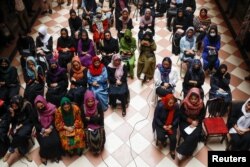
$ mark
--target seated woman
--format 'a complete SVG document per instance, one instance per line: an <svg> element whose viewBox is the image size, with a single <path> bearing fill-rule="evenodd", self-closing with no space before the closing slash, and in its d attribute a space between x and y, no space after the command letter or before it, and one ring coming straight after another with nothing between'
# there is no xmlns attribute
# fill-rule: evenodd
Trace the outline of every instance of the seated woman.
<svg viewBox="0 0 250 167"><path fill-rule="evenodd" d="M162 99L157 105L155 109L154 116L152 124L153 132L156 131L157 140L155 144L159 145L159 141L165 148L167 138L169 138L170 142L170 154L173 160L175 158L176 138L178 125L179 121L179 107L176 103L176 100L173 94L167 94L167 95L162 98Z"/></svg>
<svg viewBox="0 0 250 167"><path fill-rule="evenodd" d="M75 51L75 45L73 40L68 34L68 30L66 28L62 28L60 32L61 34L57 41L57 49L59 53L59 55L58 62L60 66L66 69L67 69L67 64L72 61L71 60Z"/></svg>
<svg viewBox="0 0 250 167"><path fill-rule="evenodd" d="M116 108L116 101L118 98L121 102L122 110L122 116L125 116L126 114L126 109L127 101L129 93L127 81L127 69L125 65L121 62L121 57L119 54L115 54L112 59L111 63L108 65L107 69L108 73L109 85L109 102L112 108Z"/></svg>
<svg viewBox="0 0 250 167"><path fill-rule="evenodd" d="M210 80L210 84L211 88L209 91L209 99L216 98L223 98L224 100L224 102L229 103L232 101L232 95L231 90L229 84L230 86L230 81L231 77L230 73L227 72L227 65L223 64L221 64L219 68L216 72L217 73L213 74Z"/></svg>
<svg viewBox="0 0 250 167"><path fill-rule="evenodd" d="M120 53L122 60L127 66L127 68L129 72L130 77L133 79L134 77L135 58L136 43L136 39L132 36L132 32L128 29L127 29L124 34L124 37L121 38L120 43Z"/></svg>
<svg viewBox="0 0 250 167"><path fill-rule="evenodd" d="M180 43L180 59L185 62L191 63L192 59L195 57L196 47L196 38L194 34L195 32L193 27L189 27L186 31L186 35L181 38Z"/></svg>
<svg viewBox="0 0 250 167"><path fill-rule="evenodd" d="M10 114L9 114L7 106L5 102L1 99L0 100L0 149L1 147L0 152L0 158L2 158L6 153L9 147L10 141L8 135L9 128L10 124Z"/></svg>
<svg viewBox="0 0 250 167"><path fill-rule="evenodd" d="M148 31L148 29L152 32L152 36L154 36L155 32L154 28L155 24L155 19L152 15L152 13L150 9L146 9L144 14L140 19L139 29L138 38L140 40L142 40L143 36L146 31Z"/></svg>
<svg viewBox="0 0 250 167"><path fill-rule="evenodd" d="M78 42L78 50L77 48L79 59L80 57L81 64L86 67L90 67L88 66L91 65L92 57L95 56L95 52L94 43L90 38L89 40L88 32L85 30L83 30L80 35L81 37Z"/></svg>
<svg viewBox="0 0 250 167"><path fill-rule="evenodd" d="M24 98L30 102L32 105L34 101L34 100L37 95L42 95L44 94L44 90L45 80L44 82L45 77L41 66L37 64L36 60L31 56L30 55L27 59L26 64L26 70L27 72L23 74L26 85L26 87L24 93Z"/></svg>
<svg viewBox="0 0 250 167"><path fill-rule="evenodd" d="M109 29L109 25L108 20L104 14L103 14L101 9L99 6L96 10L96 14L93 19L92 29L93 31L93 40L95 43L97 51L98 50L100 49L100 41L104 39L104 32Z"/></svg>
<svg viewBox="0 0 250 167"><path fill-rule="evenodd" d="M61 106L56 110L55 115L55 126L59 134L61 142L62 148L63 149L65 153L69 154L71 156L75 154L81 156L84 148L85 148L85 138L84 129L83 131L84 126L81 117L81 113L80 108L76 105L71 103L71 102L67 97L63 97L60 103Z"/></svg>
<svg viewBox="0 0 250 167"><path fill-rule="evenodd" d="M24 71L26 66L26 60L28 56L35 56L35 44L34 39L30 36L26 34L27 35L23 34L19 34L19 37L17 43L17 47L18 51L21 56L20 61L23 72L24 73L26 72Z"/></svg>
<svg viewBox="0 0 250 167"><path fill-rule="evenodd" d="M38 95L35 100L34 102L37 112L34 112L34 122L36 130L36 137L40 146L40 149L39 154L41 158L42 163L46 165L48 159L54 160L58 163L61 157L62 148L61 147L60 139L58 133L55 128L54 121L54 115L56 110L56 106L46 101L43 96L39 95Z"/></svg>
<svg viewBox="0 0 250 167"><path fill-rule="evenodd" d="M186 73L184 77L183 86L184 97L186 97L187 94L190 89L194 87L199 88L201 93L201 97L203 98L204 96L204 92L202 88L202 86L204 83L205 79L205 75L203 70L202 67L201 61L198 59L194 59L191 66Z"/></svg>
<svg viewBox="0 0 250 167"><path fill-rule="evenodd" d="M221 45L220 40L221 42L221 38L219 34L218 33L218 29L216 25L211 25L207 34L204 39L203 44L203 51L202 55L203 61L203 67L204 71L208 70L211 72L215 67L216 71L219 67L220 63L220 61L218 57L218 53L220 49Z"/></svg>
<svg viewBox="0 0 250 167"><path fill-rule="evenodd" d="M116 22L116 30L118 31L118 35L117 35L120 40L124 35L126 29L132 30L133 28L133 24L132 20L129 16L129 12L127 8L125 8L122 10L122 14L120 18L119 16L118 22Z"/></svg>
<svg viewBox="0 0 250 167"><path fill-rule="evenodd" d="M148 80L148 81L152 79L154 74L155 66L156 62L156 58L154 52L155 50L156 52L156 47L157 47L155 42L153 39L152 33L150 32L145 32L145 34L143 36L141 43L141 50L138 61L137 73L137 77L141 80Z"/></svg>
<svg viewBox="0 0 250 167"><path fill-rule="evenodd" d="M86 68L83 66L82 66L78 56L74 56L72 60L70 74L70 89L67 95L71 100L80 106L82 105L83 97L85 92L87 88L87 68Z"/></svg>
<svg viewBox="0 0 250 167"><path fill-rule="evenodd" d="M228 120L229 133L231 137L231 143L232 145L231 150L234 151L249 151L250 147L250 97L243 105L241 108L241 111L237 110L232 110L232 112Z"/></svg>
<svg viewBox="0 0 250 167"><path fill-rule="evenodd" d="M122 12L124 8L127 8L130 14L131 10L129 4L129 0L114 0L115 4L115 22L117 23L121 15L121 11Z"/></svg>
<svg viewBox="0 0 250 167"><path fill-rule="evenodd" d="M86 140L88 147L94 154L98 154L104 149L104 145L106 140L104 126L104 113L100 104L95 98L93 91L87 90L84 96L83 111L83 121L85 126Z"/></svg>
<svg viewBox="0 0 250 167"><path fill-rule="evenodd" d="M18 76L17 69L11 65L10 61L6 58L2 57L1 59L0 57L0 99L4 100L8 105L9 101L11 98L12 97L19 94L20 85Z"/></svg>
<svg viewBox="0 0 250 167"><path fill-rule="evenodd" d="M108 109L108 75L106 67L102 64L99 57L96 56L92 58L92 63L88 71L87 76L89 87L89 89L93 91L95 95L95 96L100 103L102 107L102 110L105 111Z"/></svg>
<svg viewBox="0 0 250 167"><path fill-rule="evenodd" d="M58 107L60 106L60 101L62 97L64 97L67 92L68 84L68 78L66 73L66 69L60 67L56 59L51 59L49 65L50 63L50 67L47 73L46 78L47 85L48 89L46 95L46 99L49 103L50 102Z"/></svg>
<svg viewBox="0 0 250 167"><path fill-rule="evenodd" d="M111 27L114 21L113 15L113 11L115 6L114 5L114 0L99 0L100 8L101 6L102 11L108 20L109 24L109 27Z"/></svg>
<svg viewBox="0 0 250 167"><path fill-rule="evenodd" d="M155 70L154 75L154 79L156 90L156 94L160 97L165 97L167 94L174 93L174 91L176 84L178 80L178 73L176 68L172 66L172 61L169 57L165 57L162 61L162 63L157 65L157 67Z"/></svg>
<svg viewBox="0 0 250 167"><path fill-rule="evenodd" d="M193 88L191 89L190 89L187 95L184 99L180 108L180 120L179 124L181 136L184 138L184 142L180 144L180 145L177 149L177 156L179 160L181 160L186 156L192 156L192 155L196 148L200 139L202 131L202 122L205 116L205 109L203 101L200 94L200 90L197 88ZM188 128L193 131L191 132L187 132L186 128Z"/></svg>
<svg viewBox="0 0 250 167"><path fill-rule="evenodd" d="M16 95L16 96L11 97L9 110L11 118L11 125L10 134L12 138L12 140L8 149L8 150L3 159L3 161L7 163L7 166L10 166L22 156L26 157L28 161L32 161L25 155L28 153L29 149L29 140L31 137L33 122L32 113L34 113L33 108L31 103L23 99L21 95Z"/></svg>
<svg viewBox="0 0 250 167"><path fill-rule="evenodd" d="M70 29L71 33L71 37L74 37L75 32L82 26L82 21L80 17L78 16L77 15L76 11L72 8L69 13L70 13L70 19L69 17L68 22Z"/></svg>
<svg viewBox="0 0 250 167"><path fill-rule="evenodd" d="M201 45L202 42L205 36L207 31L209 28L211 23L211 19L208 15L208 10L204 7L203 6L200 10L200 12L198 16L194 17L193 22L194 28L195 26L195 30L197 34L197 38L196 42L198 43L198 50L200 49Z"/></svg>
<svg viewBox="0 0 250 167"><path fill-rule="evenodd" d="M103 64L104 64L106 68L111 61L113 54L115 54L119 52L119 44L117 39L113 38L110 31L108 30L107 29L104 33L104 37L103 41L101 41L100 47L100 51L102 56L102 60L101 60Z"/></svg>
<svg viewBox="0 0 250 167"><path fill-rule="evenodd" d="M44 71L47 71L48 67L48 65L47 67L49 60L54 56L52 55L53 49L53 37L49 34L47 32L47 28L44 26L40 26L38 30L38 37L36 39L36 51L38 58L38 59L41 63L41 67L42 66Z"/></svg>

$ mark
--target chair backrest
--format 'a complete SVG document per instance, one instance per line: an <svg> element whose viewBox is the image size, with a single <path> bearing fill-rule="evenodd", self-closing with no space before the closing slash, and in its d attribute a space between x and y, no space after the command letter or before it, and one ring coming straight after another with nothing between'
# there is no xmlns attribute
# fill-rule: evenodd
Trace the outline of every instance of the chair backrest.
<svg viewBox="0 0 250 167"><path fill-rule="evenodd" d="M215 98L213 99L209 99L206 104L206 111L208 111L209 115L209 117L213 117L222 116L227 112L228 112L229 108L228 109L228 104L224 102L225 101L221 98Z"/></svg>
<svg viewBox="0 0 250 167"><path fill-rule="evenodd" d="M234 112L241 112L241 109L243 105L245 102L246 101L238 100L234 100L236 101L232 101L228 116L227 123L228 121L231 117L231 113Z"/></svg>

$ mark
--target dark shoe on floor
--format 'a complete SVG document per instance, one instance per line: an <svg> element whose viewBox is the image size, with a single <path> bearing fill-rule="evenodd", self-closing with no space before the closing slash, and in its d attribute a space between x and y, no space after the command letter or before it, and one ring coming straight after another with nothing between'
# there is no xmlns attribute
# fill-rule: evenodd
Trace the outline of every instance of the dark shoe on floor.
<svg viewBox="0 0 250 167"><path fill-rule="evenodd" d="M173 160L175 159L175 153L174 152L170 152L170 155Z"/></svg>
<svg viewBox="0 0 250 167"><path fill-rule="evenodd" d="M68 1L67 6L70 6L71 4L71 2L69 2Z"/></svg>
<svg viewBox="0 0 250 167"><path fill-rule="evenodd" d="M52 14L52 9L49 9L49 13Z"/></svg>
<svg viewBox="0 0 250 167"><path fill-rule="evenodd" d="M122 116L125 117L126 115L126 109L122 109Z"/></svg>
<svg viewBox="0 0 250 167"><path fill-rule="evenodd" d="M171 27L167 27L167 28L171 33L172 29Z"/></svg>

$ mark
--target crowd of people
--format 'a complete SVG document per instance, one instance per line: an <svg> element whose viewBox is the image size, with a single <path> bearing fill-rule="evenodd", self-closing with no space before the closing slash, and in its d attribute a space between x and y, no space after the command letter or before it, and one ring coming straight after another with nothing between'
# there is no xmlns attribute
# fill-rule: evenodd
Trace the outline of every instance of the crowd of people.
<svg viewBox="0 0 250 167"><path fill-rule="evenodd" d="M138 47L136 40L132 35L133 23L130 16L131 10L128 0L119 0L113 1L105 0L97 2L93 0L83 0L82 2L78 1L78 6L83 9L83 15L79 17L74 9L69 9L70 18L68 19L70 34L67 28L62 28L55 48L53 48L53 36L48 33L46 26L41 26L38 30L38 35L35 40L27 34L20 33L17 45L19 51L24 80L26 84L25 89L21 86L17 70L6 58L0 58L0 144L1 148L0 155L7 166L12 166L16 157L27 156L29 149L29 141L35 135L40 145L40 155L42 163L47 164L47 160L59 161L62 155L81 155L87 148L97 155L103 150L105 142L104 113L110 107L114 110L121 109L122 116L126 117L126 109L129 104L130 96L127 77L134 79L135 62L137 61L137 69L136 76L144 83L154 79L154 90L159 99L156 106L152 125L157 137L157 145L166 146L166 139L170 138L170 156L175 159L176 152L179 160L192 155L201 139L202 129L202 122L205 116L205 95L202 86L208 73L211 75L210 82L209 99L219 98L229 105L232 101L232 94L229 86L231 77L227 70L227 66L219 62L220 37L217 26L211 23L208 9L201 7L198 16L193 16L197 6L195 0L168 0L167 3L156 1L162 6L155 8L155 0L139 1L140 19L138 38ZM180 104L174 95L176 84L179 79L179 73L172 64L171 58L167 56L157 66L155 53L157 46L154 39L155 29L155 18L167 12L167 29L173 33L172 50L173 55L179 56L182 63L187 64L183 82L183 90L184 98ZM233 150L249 150L250 146L249 138L250 126L249 116L250 110L250 99L248 99L241 109L230 121L230 132L232 136ZM114 19L118 39L114 38L109 29L113 24L112 19ZM177 129L185 140L176 148ZM188 127L195 129L190 134L184 130ZM139 47L139 57L136 61L135 52ZM20 89L24 89L24 96L19 95ZM94 35L90 40L88 30ZM201 52L201 58L197 58L197 52ZM165 5L166 11L161 9ZM65 1L57 1L61 4ZM12 140L8 140L11 135Z"/></svg>

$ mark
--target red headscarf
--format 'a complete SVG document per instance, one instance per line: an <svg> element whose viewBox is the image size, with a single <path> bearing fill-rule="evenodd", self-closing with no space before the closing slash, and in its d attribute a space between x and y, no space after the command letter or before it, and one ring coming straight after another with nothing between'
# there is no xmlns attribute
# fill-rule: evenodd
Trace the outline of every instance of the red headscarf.
<svg viewBox="0 0 250 167"><path fill-rule="evenodd" d="M95 67L94 63L98 61L100 62L100 58L98 56L94 56L92 59L92 63L89 68L89 70L90 74L94 76L98 76L101 75L104 65L102 63L97 67Z"/></svg>
<svg viewBox="0 0 250 167"><path fill-rule="evenodd" d="M167 94L166 96L162 98L162 102L167 110L169 111L168 114L167 118L166 119L165 124L166 126L171 125L172 125L174 117L174 105L170 107L168 104L170 100L174 100L175 102L175 98L173 94ZM173 134L173 133L172 129L168 130L167 131L168 134Z"/></svg>
<svg viewBox="0 0 250 167"><path fill-rule="evenodd" d="M185 109L185 113L190 116L194 116L198 115L203 107L203 100L201 98L200 92L199 88L193 88L191 89L190 89L187 95L183 101L183 104ZM193 94L194 95L198 96L199 99L197 103L194 105L190 103L190 98Z"/></svg>

